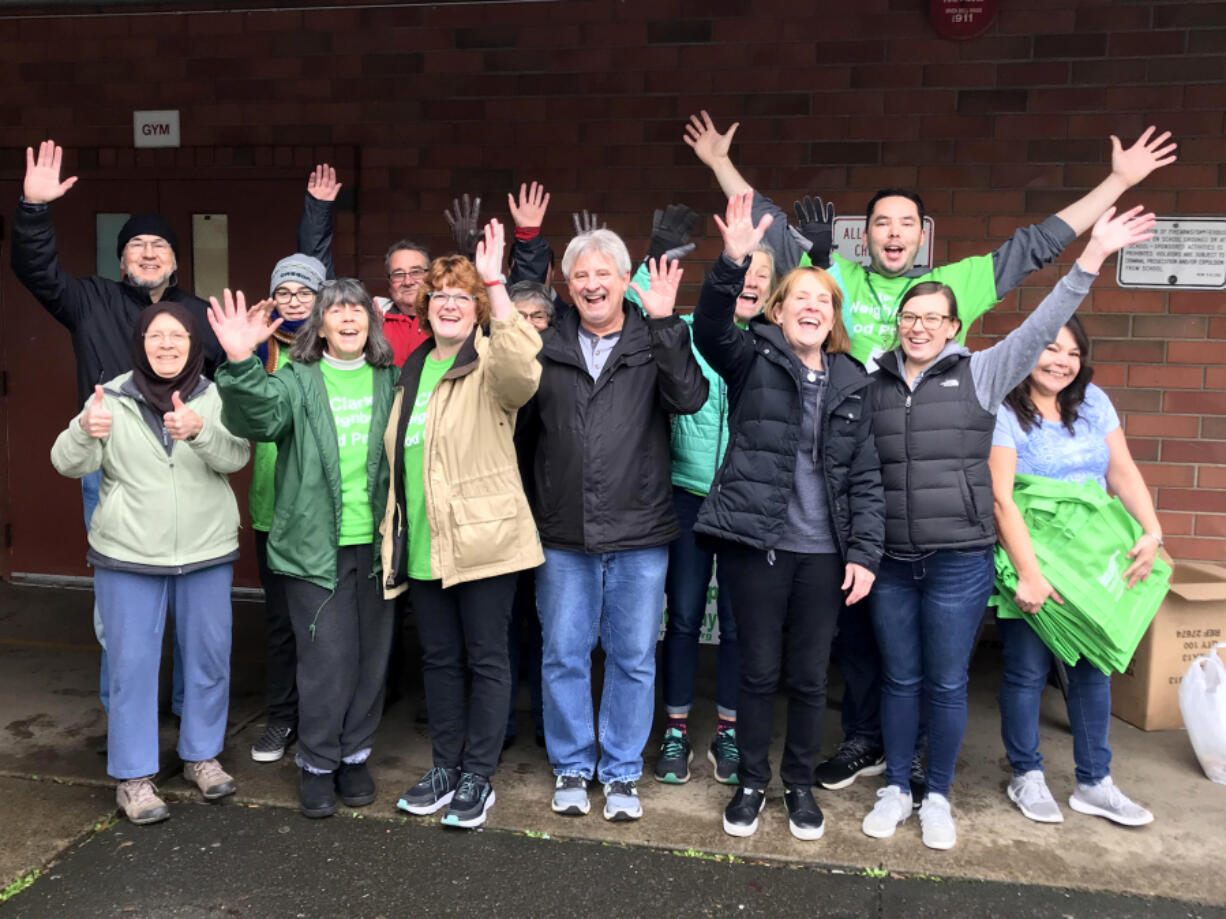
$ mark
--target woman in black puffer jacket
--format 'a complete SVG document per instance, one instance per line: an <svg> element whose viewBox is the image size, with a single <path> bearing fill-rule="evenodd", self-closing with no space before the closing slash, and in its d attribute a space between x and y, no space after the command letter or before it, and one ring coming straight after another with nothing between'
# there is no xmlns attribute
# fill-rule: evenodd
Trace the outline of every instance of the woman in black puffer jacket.
<svg viewBox="0 0 1226 919"><path fill-rule="evenodd" d="M728 384L730 439L726 456L699 514L694 532L721 539L721 561L727 565L741 652L738 704L739 789L725 811L723 825L728 834L745 837L755 832L770 776L768 757L775 691L785 657L789 697L786 744L780 770L792 834L801 839L818 839L824 831L823 816L810 791L820 747L826 691L826 671L840 607L865 597L874 579L884 536L884 504L878 460L864 398L869 377L847 353L850 343L840 318L841 293L836 282L821 268L798 268L786 277L745 331L734 325L735 299L743 285L748 253L759 242L771 218L754 227L751 218L752 192L729 201L726 224L717 219L726 249L704 284L692 327L698 350Z"/></svg>

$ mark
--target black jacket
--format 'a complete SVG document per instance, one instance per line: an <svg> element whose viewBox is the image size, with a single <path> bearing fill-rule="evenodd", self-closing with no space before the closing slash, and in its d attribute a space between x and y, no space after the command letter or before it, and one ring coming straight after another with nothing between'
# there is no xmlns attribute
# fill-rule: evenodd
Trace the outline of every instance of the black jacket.
<svg viewBox="0 0 1226 919"><path fill-rule="evenodd" d="M567 309L542 336L542 374L537 394L522 411L522 436L535 445L533 468L533 508L543 546L587 553L600 553L661 546L679 536L670 480L669 413L688 414L697 411L707 399L708 385L691 350L688 327L678 318L646 319L632 303L624 301L625 319L620 338L597 380L591 379L578 345L579 312Z"/></svg>
<svg viewBox="0 0 1226 919"><path fill-rule="evenodd" d="M787 345L778 326L759 316L743 331L734 324L735 300L743 285L747 265L737 267L721 256L704 283L692 325L697 349L728 385L730 444L694 527L696 532L767 550L773 549L783 534L788 503L794 488L795 465L803 415L801 365ZM847 354L825 354L828 383L821 407L824 482L833 531L845 563L855 563L875 572L881 556L884 531L884 500L866 395L870 380L862 366Z"/></svg>
<svg viewBox="0 0 1226 919"><path fill-rule="evenodd" d="M15 212L11 262L15 275L52 316L70 331L77 365L78 406L84 404L96 385L132 369L131 342L137 316L153 302L146 290L98 276L77 279L59 262L55 232L48 206L21 203ZM205 373L211 380L215 367L225 359L207 320L207 302L180 289L173 277L161 300L180 303L192 312L198 333L204 339Z"/></svg>
<svg viewBox="0 0 1226 919"><path fill-rule="evenodd" d="M988 463L996 417L981 405L972 376L970 353L960 349L941 358L925 370L914 392L906 383L896 350L881 357L868 394L886 498L886 551L893 556L912 557L943 549L971 549L992 545L996 540L993 512L993 495Z"/></svg>

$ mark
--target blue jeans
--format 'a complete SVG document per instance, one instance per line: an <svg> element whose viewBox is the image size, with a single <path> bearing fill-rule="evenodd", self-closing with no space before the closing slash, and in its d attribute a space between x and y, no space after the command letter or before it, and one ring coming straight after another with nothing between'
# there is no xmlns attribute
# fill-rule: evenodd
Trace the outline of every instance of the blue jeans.
<svg viewBox="0 0 1226 919"><path fill-rule="evenodd" d="M93 622L96 637L101 647L99 686L99 698L104 711L109 712L109 671L104 627L96 599L93 611ZM90 528L93 514L98 503L101 480L101 469L81 477L85 526L88 534ZM172 712L181 716L184 692L180 652L177 643L173 646L172 695ZM173 618L173 594L170 600L170 610Z"/></svg>
<svg viewBox="0 0 1226 919"><path fill-rule="evenodd" d="M1042 768L1042 758L1039 752L1039 720L1040 700L1052 662L1051 652L1028 623L1014 619L998 619L997 624L1003 643L1003 668L1000 699L1002 740L1015 775ZM1068 682L1067 710L1073 737L1073 750L1077 782L1089 785L1097 784L1110 773L1111 750L1108 739L1111 707L1110 678L1083 658L1075 666L1067 668Z"/></svg>
<svg viewBox="0 0 1226 919"><path fill-rule="evenodd" d="M641 778L642 752L650 734L654 703L655 647L662 614L668 547L658 547L599 554L545 548L545 564L537 570L537 600L543 635L542 673L544 722L548 753L555 775L595 776L603 783ZM606 656L597 735L592 706L591 657L598 638Z"/></svg>
<svg viewBox="0 0 1226 919"><path fill-rule="evenodd" d="M222 750L228 715L232 613L230 595L234 564L222 564L184 575L145 575L100 568L95 570L95 589L110 651L110 708L108 722L108 774L120 780L153 775L159 771L158 722L158 676L168 601L172 598L179 618L174 638L182 656L185 690L177 753L185 761L200 761L216 757Z"/></svg>
<svg viewBox="0 0 1226 919"><path fill-rule="evenodd" d="M670 544L666 589L668 615L663 643L663 697L667 713L671 715L687 714L692 708L698 661L699 636L707 604L707 595L715 554L698 546L693 529L703 498L681 488L673 487L674 505L681 527L681 535ZM739 649L730 591L726 582L724 564L716 567L717 589L716 603L719 626L716 690L717 714L722 717L735 718L739 664Z"/></svg>
<svg viewBox="0 0 1226 919"><path fill-rule="evenodd" d="M941 550L913 562L884 556L869 598L873 623L883 661L882 727L887 766L887 783L908 789L912 758L920 728L921 703L927 703L928 756L927 782L930 792L948 796L966 726L968 665L994 580L992 547L969 550Z"/></svg>

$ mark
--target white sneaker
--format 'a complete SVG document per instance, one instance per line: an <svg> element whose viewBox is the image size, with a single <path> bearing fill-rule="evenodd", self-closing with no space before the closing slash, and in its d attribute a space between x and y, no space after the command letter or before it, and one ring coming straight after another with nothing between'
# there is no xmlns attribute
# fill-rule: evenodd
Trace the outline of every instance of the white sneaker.
<svg viewBox="0 0 1226 919"><path fill-rule="evenodd" d="M1113 782L1109 775L1096 785L1089 786L1078 783L1075 790L1069 799L1069 806L1079 813L1103 817L1124 826L1142 826L1153 822L1154 818L1152 813L1129 799Z"/></svg>
<svg viewBox="0 0 1226 919"><path fill-rule="evenodd" d="M949 800L938 793L929 792L919 810L923 843L930 848L947 851L955 846L957 839L955 822L952 817Z"/></svg>
<svg viewBox="0 0 1226 919"><path fill-rule="evenodd" d="M876 838L888 838L894 834L898 825L905 821L912 813L912 802L910 792L897 786L891 785L877 791L878 802L862 822L862 830L866 835Z"/></svg>
<svg viewBox="0 0 1226 919"><path fill-rule="evenodd" d="M1044 773L1040 770L1031 770L1019 776L1015 775L1008 785L1007 792L1009 799L1015 803L1026 817L1036 822L1051 823L1061 823L1064 819L1063 815L1046 785Z"/></svg>

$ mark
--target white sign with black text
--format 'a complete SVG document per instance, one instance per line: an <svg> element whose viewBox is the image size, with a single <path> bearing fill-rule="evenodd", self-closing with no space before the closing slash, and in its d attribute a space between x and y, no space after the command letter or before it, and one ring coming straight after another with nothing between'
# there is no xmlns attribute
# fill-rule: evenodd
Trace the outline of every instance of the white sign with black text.
<svg viewBox="0 0 1226 919"><path fill-rule="evenodd" d="M1120 252L1117 262L1117 283L1122 287L1160 289L1200 290L1226 290L1226 217L1158 217L1152 240L1128 247Z"/></svg>
<svg viewBox="0 0 1226 919"><path fill-rule="evenodd" d="M847 259L858 262L866 267L871 263L865 233L866 218L854 216L836 216L833 226L833 251ZM932 247L934 239L934 220L926 215L924 219L925 240L918 252L915 265L932 266Z"/></svg>
<svg viewBox="0 0 1226 919"><path fill-rule="evenodd" d="M180 114L178 110L152 110L148 111L134 111L133 117L134 133L134 148L176 148L180 146Z"/></svg>

